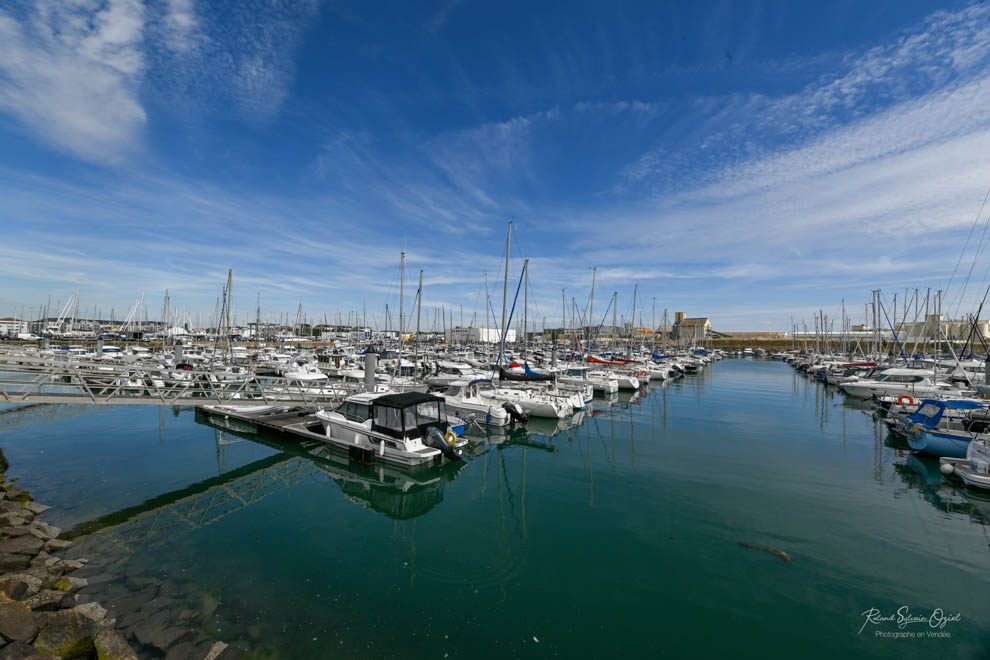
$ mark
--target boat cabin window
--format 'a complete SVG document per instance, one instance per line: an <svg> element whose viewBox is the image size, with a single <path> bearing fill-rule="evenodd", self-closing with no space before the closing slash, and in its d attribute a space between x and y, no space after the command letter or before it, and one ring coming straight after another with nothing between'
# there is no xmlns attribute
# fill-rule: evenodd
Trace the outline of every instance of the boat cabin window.
<svg viewBox="0 0 990 660"><path fill-rule="evenodd" d="M370 416L370 405L353 402L345 402L335 410L349 420L359 422L365 422Z"/></svg>
<svg viewBox="0 0 990 660"><path fill-rule="evenodd" d="M918 383L923 381L926 377L919 375L882 375L876 379L877 382L898 383Z"/></svg>
<svg viewBox="0 0 990 660"><path fill-rule="evenodd" d="M967 429L966 429L969 433L980 434L986 433L990 427L990 420L982 419L977 419L969 422Z"/></svg>
<svg viewBox="0 0 990 660"><path fill-rule="evenodd" d="M397 408L382 406L378 406L374 408L374 426L378 427L382 430L396 436L401 435L402 429L401 411Z"/></svg>

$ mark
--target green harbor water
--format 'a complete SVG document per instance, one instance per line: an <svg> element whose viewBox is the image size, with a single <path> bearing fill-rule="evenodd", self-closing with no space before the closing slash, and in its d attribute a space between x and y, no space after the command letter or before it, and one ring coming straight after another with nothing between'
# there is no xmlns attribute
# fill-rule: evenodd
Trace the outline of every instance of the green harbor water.
<svg viewBox="0 0 990 660"><path fill-rule="evenodd" d="M474 436L467 460L442 470L407 471L354 464L345 457L204 417L191 408L44 406L0 414L0 445L19 484L54 509L45 518L75 536L74 554L91 558L84 597L118 603L152 586L200 640L217 639L240 646L257 657L318 658L769 657L986 658L990 649L990 499L940 475L937 460L910 455L867 410L778 362L735 359L716 363L701 374L610 400L597 398L591 410L568 424L531 422L526 431ZM927 618L937 609L960 618L935 629L928 623L865 622L871 607L888 617L902 607ZM762 547L785 551L790 563Z"/></svg>

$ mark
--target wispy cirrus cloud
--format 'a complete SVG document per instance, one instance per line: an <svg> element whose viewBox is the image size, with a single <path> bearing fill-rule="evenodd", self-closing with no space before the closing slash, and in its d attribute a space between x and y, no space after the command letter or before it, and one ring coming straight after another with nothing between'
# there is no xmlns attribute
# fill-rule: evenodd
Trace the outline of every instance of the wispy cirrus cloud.
<svg viewBox="0 0 990 660"><path fill-rule="evenodd" d="M142 48L144 8L138 0L112 0L108 2L40 3L22 8L19 12L0 10L0 107L51 145L88 160L113 162L132 152L148 117L139 99L139 90L146 63Z"/></svg>
<svg viewBox="0 0 990 660"><path fill-rule="evenodd" d="M317 1L289 2L255 0L222 6L189 0L146 2L139 0L38 0L0 9L0 110L16 118L22 125L51 146L85 160L115 165L142 151L149 98L159 97L206 114L233 107L243 118L263 121L271 119L281 108L295 73L294 57L302 34L317 14Z"/></svg>

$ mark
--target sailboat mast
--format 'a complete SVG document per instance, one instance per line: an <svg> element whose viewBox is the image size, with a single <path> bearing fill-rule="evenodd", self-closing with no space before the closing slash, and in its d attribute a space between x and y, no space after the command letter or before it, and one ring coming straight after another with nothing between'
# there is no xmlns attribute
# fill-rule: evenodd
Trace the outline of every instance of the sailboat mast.
<svg viewBox="0 0 990 660"><path fill-rule="evenodd" d="M593 269L593 276L591 292L591 296L588 322L593 325L594 319L594 300L596 277L597 268L596 265ZM589 336L585 336L586 345L590 338ZM582 328L582 334L584 334L584 328ZM590 345L588 348L590 354Z"/></svg>
<svg viewBox="0 0 990 660"><path fill-rule="evenodd" d="M419 272L419 285L417 295L417 313L416 336L414 366L414 370L418 364L420 339L420 325L422 296L422 286L423 272L422 268Z"/></svg>
<svg viewBox="0 0 990 660"><path fill-rule="evenodd" d="M636 306L638 290L638 283L634 285L634 292L632 310L632 314L630 330L630 339L628 359L632 359L633 347L633 340L636 329Z"/></svg>
<svg viewBox="0 0 990 660"><path fill-rule="evenodd" d="M499 359L499 363L504 355L504 350L507 337L506 318L507 290L508 275L510 251L510 244L512 223L511 220L508 224L506 247L505 273L504 277L503 294L502 314L500 334L501 334L501 347Z"/></svg>
<svg viewBox="0 0 990 660"><path fill-rule="evenodd" d="M399 330L398 353L394 375L398 375L401 371L401 362L404 326L403 324L404 284L404 265L405 251L400 252L400 307Z"/></svg>
<svg viewBox="0 0 990 660"><path fill-rule="evenodd" d="M524 274L525 278L524 287L524 306L523 329L524 342L523 343L523 354L524 364L527 360L528 356L528 265L529 259L525 259L524 264Z"/></svg>

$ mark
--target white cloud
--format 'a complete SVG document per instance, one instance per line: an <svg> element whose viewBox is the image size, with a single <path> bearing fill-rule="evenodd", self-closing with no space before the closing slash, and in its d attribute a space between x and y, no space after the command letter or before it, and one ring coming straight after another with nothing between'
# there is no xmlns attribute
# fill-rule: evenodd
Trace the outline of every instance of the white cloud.
<svg viewBox="0 0 990 660"><path fill-rule="evenodd" d="M20 22L11 14L0 10L0 106L52 145L89 160L112 162L132 152L147 118L137 93L145 63L141 45L144 17L143 6L136 0L111 0L106 3L84 1L69 3L40 1Z"/></svg>
<svg viewBox="0 0 990 660"><path fill-rule="evenodd" d="M199 30L199 21L192 0L168 0L166 14L164 18L165 43L170 48L179 53L185 53L193 49L204 37Z"/></svg>

